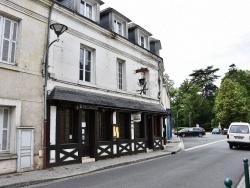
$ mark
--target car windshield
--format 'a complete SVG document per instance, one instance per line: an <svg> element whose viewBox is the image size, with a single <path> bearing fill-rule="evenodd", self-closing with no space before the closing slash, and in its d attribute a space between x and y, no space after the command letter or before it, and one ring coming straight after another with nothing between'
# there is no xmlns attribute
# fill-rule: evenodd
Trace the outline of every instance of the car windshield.
<svg viewBox="0 0 250 188"><path fill-rule="evenodd" d="M232 133L239 133L248 134L249 132L249 127L246 125L232 125L229 132Z"/></svg>
<svg viewBox="0 0 250 188"><path fill-rule="evenodd" d="M214 128L213 131L218 131L219 129L218 128Z"/></svg>

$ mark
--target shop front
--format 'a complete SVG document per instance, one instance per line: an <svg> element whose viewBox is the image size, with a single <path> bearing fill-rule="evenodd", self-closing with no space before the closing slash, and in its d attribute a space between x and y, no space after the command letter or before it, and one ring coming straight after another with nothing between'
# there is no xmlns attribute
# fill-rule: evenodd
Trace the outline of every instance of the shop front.
<svg viewBox="0 0 250 188"><path fill-rule="evenodd" d="M138 101L120 97L116 97L98 93L67 88L56 86L51 92L48 97L48 122L46 142L47 144L47 167L75 163L81 163L84 157L90 158L96 161L105 158L112 158L127 155L131 155L152 150L157 150L162 148L163 142L163 130L166 114L165 110L160 104Z"/></svg>

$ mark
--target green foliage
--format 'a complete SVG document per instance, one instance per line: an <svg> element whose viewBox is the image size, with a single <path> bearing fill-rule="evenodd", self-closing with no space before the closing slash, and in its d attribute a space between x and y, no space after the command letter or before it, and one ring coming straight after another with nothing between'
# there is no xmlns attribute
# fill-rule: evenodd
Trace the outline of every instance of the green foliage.
<svg viewBox="0 0 250 188"><path fill-rule="evenodd" d="M214 74L219 70L218 68L214 69L213 70L213 66L209 66L205 69L201 69L193 71L193 73L188 76L192 76L191 81L200 87L200 91L201 91L203 97L205 98L209 98L213 96L214 96L215 91L217 90L217 86L213 84L214 81L219 78L219 76Z"/></svg>
<svg viewBox="0 0 250 188"><path fill-rule="evenodd" d="M200 87L192 82L188 80L184 80L184 81L181 85L176 93L176 95L175 100L171 101L171 108L174 114L176 114L175 119L177 115L178 110L179 112L178 123L179 125L183 125L188 127L190 126L192 127L197 125L195 124L198 124L204 128L210 127L211 123L211 119L215 118L212 112L212 106L210 101L202 96L200 92Z"/></svg>
<svg viewBox="0 0 250 188"><path fill-rule="evenodd" d="M215 103L214 110L216 114L216 117L220 122L223 127L227 127L231 122L240 121L247 121L249 117L249 107L247 103L246 90L243 86L236 82L234 82L230 79L229 78L225 78L221 84L218 93L216 97Z"/></svg>
<svg viewBox="0 0 250 188"><path fill-rule="evenodd" d="M225 79L229 79L235 83L238 83L242 94L246 99L247 100L246 102L248 110L249 111L250 107L250 71L248 70L237 70L236 66L233 63L233 67L231 64L229 71L222 80L223 83ZM248 122L250 122L250 114L248 111L248 114L246 120Z"/></svg>
<svg viewBox="0 0 250 188"><path fill-rule="evenodd" d="M192 72L190 80L185 79L179 88L173 88L170 90L172 115L172 122L174 126L176 126L177 118L177 111L178 113L178 124L183 127L196 126L197 123L207 131L208 131L213 127L218 127L219 123L224 127L228 128L229 124L234 121L243 121L250 122L250 71L237 70L235 65L231 66L229 71L222 80L219 90L213 83L219 76L214 74L220 69L213 69L213 66L209 66L205 69L199 69Z"/></svg>
<svg viewBox="0 0 250 188"><path fill-rule="evenodd" d="M170 79L168 74L166 73L164 73L163 78L163 83L166 84L167 84L167 89L168 87L169 91L173 89L174 89L174 81Z"/></svg>

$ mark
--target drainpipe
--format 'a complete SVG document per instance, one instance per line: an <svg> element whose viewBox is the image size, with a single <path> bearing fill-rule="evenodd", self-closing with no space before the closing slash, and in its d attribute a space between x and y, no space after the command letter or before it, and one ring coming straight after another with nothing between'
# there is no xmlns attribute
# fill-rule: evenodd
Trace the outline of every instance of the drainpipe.
<svg viewBox="0 0 250 188"><path fill-rule="evenodd" d="M159 89L158 94L157 98L158 97L160 104L161 102L161 85L160 72L161 71L160 66L160 62L158 62L158 69L159 67L158 72L158 83Z"/></svg>
<svg viewBox="0 0 250 188"><path fill-rule="evenodd" d="M55 2L55 0L53 0L49 11L48 22L47 30L47 34L46 49L44 53L45 59L43 63L44 63L44 98L44 122L43 139L43 168L45 169L47 166L47 159L46 161L47 151L46 153L47 146L46 142L47 138L46 132L47 132L47 97L47 88L48 70L48 56L49 52L47 52L48 46L49 45L50 31L51 18L52 12Z"/></svg>

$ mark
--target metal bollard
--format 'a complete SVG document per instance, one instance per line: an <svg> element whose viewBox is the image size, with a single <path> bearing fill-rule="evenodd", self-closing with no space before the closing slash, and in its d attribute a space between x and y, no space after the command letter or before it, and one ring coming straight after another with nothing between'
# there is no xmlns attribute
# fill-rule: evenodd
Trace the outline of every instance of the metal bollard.
<svg viewBox="0 0 250 188"><path fill-rule="evenodd" d="M224 181L225 186L226 184L226 188L231 188L231 187L233 183L231 179L229 178L225 178Z"/></svg>
<svg viewBox="0 0 250 188"><path fill-rule="evenodd" d="M249 183L249 176L248 163L248 159L246 158L243 159L244 164L244 168L245 180L245 188L250 188Z"/></svg>

